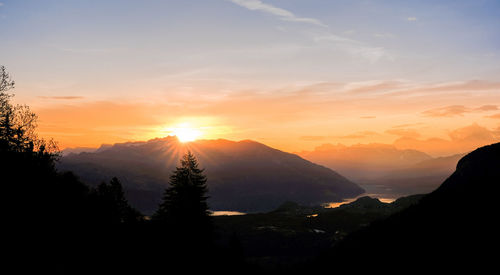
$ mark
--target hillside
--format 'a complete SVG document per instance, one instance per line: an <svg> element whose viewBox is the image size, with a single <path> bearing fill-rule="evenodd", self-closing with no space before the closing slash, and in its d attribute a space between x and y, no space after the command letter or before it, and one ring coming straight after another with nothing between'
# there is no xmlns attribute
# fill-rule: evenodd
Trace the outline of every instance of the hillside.
<svg viewBox="0 0 500 275"><path fill-rule="evenodd" d="M375 198L363 197L336 208L308 207L292 202L286 202L274 211L263 213L233 216L218 216L214 218L219 238L218 242L222 245L228 245L236 236L243 258L249 263L253 263L258 268L253 274L265 271L269 274L275 273L284 274L317 256L321 252L335 244L348 234L360 229L377 220L383 219L392 214L396 213L413 205L421 199L422 195L416 195L401 198L391 203L384 203ZM305 272L301 274L311 274Z"/></svg>
<svg viewBox="0 0 500 275"><path fill-rule="evenodd" d="M156 208L163 192L168 183L169 175L174 169L183 153L188 150L192 151L198 159L208 178L209 196L209 203L212 210L228 210L248 212L270 211L284 202L289 200L308 205L340 200L361 194L364 190L335 171L303 159L296 155L280 151L254 141L246 140L237 142L226 140L201 140L182 144L173 136L144 142L124 143L104 146L93 152L85 152L77 154L69 154L61 159L58 169L73 171L85 181L92 184L96 184L113 176L117 176L123 182L129 202L145 213L152 213Z"/></svg>
<svg viewBox="0 0 500 275"><path fill-rule="evenodd" d="M479 268L491 265L491 255L487 248L496 235L493 231L497 210L496 199L500 177L500 142L489 146L482 147L465 156L458 162L456 170L438 189L422 198L419 203L397 214L391 216L386 220L378 222L349 236L315 264L319 268L334 262L341 267L348 267L351 262L379 263L388 259L395 263L416 266L423 268L432 266L445 267L458 267L463 266Z"/></svg>

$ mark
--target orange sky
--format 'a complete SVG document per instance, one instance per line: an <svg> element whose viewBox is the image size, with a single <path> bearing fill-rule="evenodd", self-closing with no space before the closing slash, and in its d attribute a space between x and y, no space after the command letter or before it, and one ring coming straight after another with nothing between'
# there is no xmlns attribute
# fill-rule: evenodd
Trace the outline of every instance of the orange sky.
<svg viewBox="0 0 500 275"><path fill-rule="evenodd" d="M206 139L223 138L235 140L253 139L283 150L293 152L311 149L324 143L343 144L368 143L395 143L398 147L419 149L434 155L443 155L465 151L477 146L493 142L500 139L500 110L497 92L500 87L500 83L477 81L470 81L461 83L419 84L391 81L392 82L324 83L263 91L246 90L224 94L219 92L219 97L192 96L194 93L170 93L164 97L158 96L154 102L144 98L122 100L116 99L94 101L84 98L37 98L32 105L40 118L40 134L52 137L58 141L61 148L83 146L95 147L101 144L137 140L145 140L170 134L170 129L182 124L199 130Z"/></svg>
<svg viewBox="0 0 500 275"><path fill-rule="evenodd" d="M338 144L383 143L422 150L433 155L443 155L468 151L478 146L499 140L500 112L500 4L495 1L339 1L301 0L279 1L272 0L168 1L0 1L0 25L9 27L0 28L0 64L5 66L16 82L15 102L30 105L39 116L40 135L56 139L62 148L149 139L169 135L172 129L188 125L201 133L200 138L252 139L282 150L294 152L311 149L325 143Z"/></svg>

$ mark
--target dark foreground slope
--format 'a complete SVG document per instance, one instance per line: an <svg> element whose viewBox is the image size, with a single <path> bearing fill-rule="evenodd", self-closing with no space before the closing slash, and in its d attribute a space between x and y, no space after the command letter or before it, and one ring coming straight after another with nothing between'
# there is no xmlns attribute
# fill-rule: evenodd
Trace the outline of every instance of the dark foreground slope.
<svg viewBox="0 0 500 275"><path fill-rule="evenodd" d="M319 206L313 207L302 206L288 201L272 212L233 216L220 216L214 217L217 238L216 242L223 247L229 247L236 242L239 248L240 256L248 265L253 267L256 275L265 272L271 274L286 273L317 257L321 252L338 242L348 234L360 229L377 220L383 219L394 213L401 211L418 202L423 195L415 195L401 198L391 203L385 203L375 198L362 197L353 202L342 205L336 208L324 208Z"/></svg>
<svg viewBox="0 0 500 275"><path fill-rule="evenodd" d="M426 268L435 267L455 269L465 267L480 269L492 265L493 251L497 249L494 241L498 235L494 230L498 217L497 206L498 186L500 182L500 143L477 149L460 160L455 171L438 189L426 196L417 204L380 222L375 222L370 226L350 235L337 245L312 266L318 269L323 269L335 264L336 268L348 268L354 263L363 263L362 267L384 266L388 268L401 265L414 268Z"/></svg>
<svg viewBox="0 0 500 275"><path fill-rule="evenodd" d="M73 171L86 182L96 184L113 176L118 176L122 180L130 203L144 213L149 214L156 210L171 173L178 164L180 157L188 150L193 152L204 169L208 179L209 197L209 204L212 210L229 210L249 212L271 211L284 202L289 200L308 205L332 201L340 201L344 198L354 197L362 193L363 189L334 171L303 159L299 156L274 149L263 144L248 140L236 142L227 140L203 140L187 143L181 143L174 136L143 142L125 143L105 146L92 153L71 154L63 158L58 169Z"/></svg>

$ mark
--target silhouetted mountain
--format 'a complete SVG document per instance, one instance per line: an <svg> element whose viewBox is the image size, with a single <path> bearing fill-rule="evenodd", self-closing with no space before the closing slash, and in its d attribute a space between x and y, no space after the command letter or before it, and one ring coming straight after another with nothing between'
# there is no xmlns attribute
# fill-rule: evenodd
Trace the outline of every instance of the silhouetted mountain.
<svg viewBox="0 0 500 275"><path fill-rule="evenodd" d="M419 203L382 221L374 223L368 227L350 235L314 265L320 268L334 264L338 268L349 268L353 262L363 262L366 267L386 261L390 261L399 265L418 267L426 269L439 267L449 269L471 267L479 274L482 268L492 267L494 263L491 248L496 248L493 243L497 236L496 227L498 186L500 182L500 142L489 146L482 147L465 156L458 162L456 170L438 189L422 198Z"/></svg>
<svg viewBox="0 0 500 275"><path fill-rule="evenodd" d="M70 154L62 159L58 169L73 171L88 183L98 183L112 175L119 176L124 185L128 200L136 207L147 214L157 209L162 192L168 183L168 177L185 151L190 150L196 155L208 178L209 204L212 210L230 210L251 212L272 210L288 199L307 205L340 200L344 198L353 197L362 193L363 189L339 174L325 167L309 162L296 155L280 151L250 140L236 142L227 140L203 140L182 144L174 137L167 137L144 142L131 142L102 147L91 153Z"/></svg>
<svg viewBox="0 0 500 275"><path fill-rule="evenodd" d="M62 156L66 156L70 154L78 154L84 152L93 152L97 149L96 148L88 147L75 147L71 148L67 148L61 151Z"/></svg>
<svg viewBox="0 0 500 275"><path fill-rule="evenodd" d="M355 201L347 204L340 205L339 208L344 209L352 208L357 209L364 209L368 210L373 209L379 209L383 208L387 205L376 198L372 198L368 196L364 196L364 197L359 198Z"/></svg>

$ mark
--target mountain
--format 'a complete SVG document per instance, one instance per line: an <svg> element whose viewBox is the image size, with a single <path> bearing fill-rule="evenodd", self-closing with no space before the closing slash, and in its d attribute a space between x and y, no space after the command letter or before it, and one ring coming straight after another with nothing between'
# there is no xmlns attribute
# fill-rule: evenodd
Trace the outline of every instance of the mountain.
<svg viewBox="0 0 500 275"><path fill-rule="evenodd" d="M336 145L328 144L324 144L311 151L305 151L297 153L302 157L316 163L335 169L349 178L358 180L362 180L368 177L372 177L382 175L390 171L409 167L423 161L432 159L432 157L422 152L414 150L400 150L391 145L383 144L358 144L350 146L346 146L341 144Z"/></svg>
<svg viewBox="0 0 500 275"><path fill-rule="evenodd" d="M96 148L88 147L74 147L72 148L65 148L65 149L61 151L62 156L66 156L72 154L76 154L84 152L93 152L97 149Z"/></svg>
<svg viewBox="0 0 500 275"><path fill-rule="evenodd" d="M371 194L378 194L384 197L395 197L406 196L412 194L426 194L431 192L437 188L449 175L453 173L458 162L466 154L458 154L450 156L429 159L412 165L408 167L385 172L382 174L358 181L367 192Z"/></svg>
<svg viewBox="0 0 500 275"><path fill-rule="evenodd" d="M438 187L454 170L459 159L466 154L459 154L435 158L417 150L400 150L392 145L382 144L359 144L350 146L325 144L310 152L302 152L298 154L305 158L319 164L324 165L335 170L356 182L365 189L368 194L372 194L379 197L394 198L416 194L430 193Z"/></svg>
<svg viewBox="0 0 500 275"><path fill-rule="evenodd" d="M229 210L247 212L256 212L273 210L286 200L308 205L340 200L362 194L364 190L341 175L330 169L313 163L293 154L283 152L253 141L245 140L236 142L222 139L214 140L200 140L183 144L175 137L165 137L142 142L121 143L102 147L93 152L86 152L64 156L59 163L58 170L72 170L88 183L95 184L116 175L122 182L125 188L127 197L133 206L146 213L152 213L157 207L164 190L168 183L169 176L178 164L180 158L188 149L196 155L208 178L209 203L212 210Z"/></svg>
<svg viewBox="0 0 500 275"><path fill-rule="evenodd" d="M384 220L373 223L369 226L350 235L338 244L317 263L312 264L317 268L325 268L334 264L338 268L348 268L355 262L363 262L366 267L388 261L393 264L416 267L426 270L438 268L455 269L472 268L480 274L482 269L493 266L496 262L491 249L496 248L494 241L497 237L496 226L498 211L498 193L500 181L500 143L479 148L460 159L453 174L444 181L439 188L424 197L416 204Z"/></svg>

